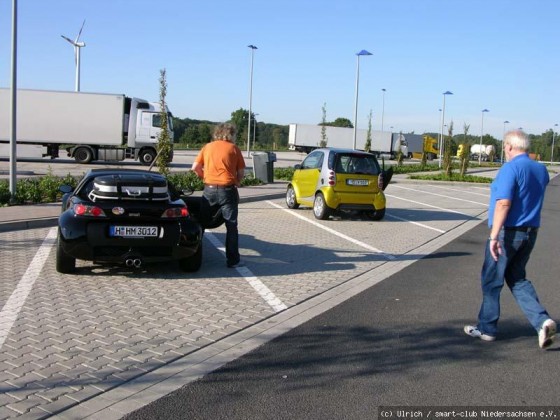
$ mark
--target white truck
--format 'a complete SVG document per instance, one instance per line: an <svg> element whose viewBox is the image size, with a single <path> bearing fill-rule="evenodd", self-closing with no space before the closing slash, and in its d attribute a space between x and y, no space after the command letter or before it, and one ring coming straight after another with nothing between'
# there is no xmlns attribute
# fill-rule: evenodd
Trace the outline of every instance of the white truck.
<svg viewBox="0 0 560 420"><path fill-rule="evenodd" d="M289 138L288 143L289 149L307 153L321 146L323 126L318 125L300 124L289 124ZM370 151L378 156L387 155L393 158L397 155L399 151L403 153L405 157L409 155L405 137L399 134L383 131L371 131L371 144ZM331 147L352 149L354 145L353 137L354 133L354 129L352 128L325 126L326 143L326 147ZM356 149L364 151L367 137L367 130L359 129L356 132Z"/></svg>
<svg viewBox="0 0 560 420"><path fill-rule="evenodd" d="M16 153L18 157L48 156L53 159L59 156L59 150L62 146L67 152L68 157L73 157L78 163L88 163L95 160L102 161L121 161L125 159L139 160L143 165L150 165L156 157L158 136L161 131L161 119L160 104L126 96L121 94L111 94L18 89L16 100L17 119L16 132L17 142ZM10 121L11 89L0 88L0 156L5 157L9 156L11 145ZM170 137L173 138L171 115L166 109Z"/></svg>
<svg viewBox="0 0 560 420"><path fill-rule="evenodd" d="M495 156L495 147L492 145L479 144L475 144L470 147L470 156L471 160L479 160L479 154L482 161L488 161L490 158Z"/></svg>

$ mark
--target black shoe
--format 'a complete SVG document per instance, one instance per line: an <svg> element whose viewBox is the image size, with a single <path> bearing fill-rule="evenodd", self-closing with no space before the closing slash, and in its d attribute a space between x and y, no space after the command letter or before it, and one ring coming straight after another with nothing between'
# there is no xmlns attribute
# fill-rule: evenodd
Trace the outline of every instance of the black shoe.
<svg viewBox="0 0 560 420"><path fill-rule="evenodd" d="M227 263L227 267L230 268L234 268L246 266L240 261L236 262L238 263Z"/></svg>

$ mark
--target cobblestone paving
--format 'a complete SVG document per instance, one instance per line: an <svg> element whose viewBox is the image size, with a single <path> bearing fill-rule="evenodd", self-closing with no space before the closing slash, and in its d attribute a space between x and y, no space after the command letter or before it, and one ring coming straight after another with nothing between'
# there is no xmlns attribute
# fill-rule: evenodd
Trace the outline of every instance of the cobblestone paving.
<svg viewBox="0 0 560 420"><path fill-rule="evenodd" d="M154 264L138 272L116 267L99 266L78 261L76 275L59 275L54 265L55 251L51 250L49 257L8 334L0 352L0 419L20 418L44 418L89 399L272 316L276 313L256 292L237 270L226 268L224 255L205 239L203 268L197 273L186 275L174 264ZM251 273L267 286L288 308L388 262L388 256L371 250L377 249L400 258L420 258L413 250L455 226L484 212L486 205L452 201L445 197L428 197L415 191L397 191L400 197L441 207L454 207L458 213L452 213L408 201L391 199L387 218L382 222L373 222L350 216L335 220L316 222L310 210L286 211L282 200L253 202L240 205L240 243L242 256ZM1 263L0 304L5 305L50 229L34 229L0 234ZM436 227L442 231L433 230L401 220L414 217L419 223ZM219 240L224 243L225 231L223 227L211 232Z"/></svg>

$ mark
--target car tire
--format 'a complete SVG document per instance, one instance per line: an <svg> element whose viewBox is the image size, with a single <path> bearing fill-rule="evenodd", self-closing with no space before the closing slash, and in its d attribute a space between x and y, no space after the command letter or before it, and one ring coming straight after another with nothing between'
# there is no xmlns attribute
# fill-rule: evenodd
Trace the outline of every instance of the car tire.
<svg viewBox="0 0 560 420"><path fill-rule="evenodd" d="M201 268L202 262L203 251L202 250L202 244L201 242L195 254L189 257L185 258L179 260L179 264L182 271L187 272L197 272Z"/></svg>
<svg viewBox="0 0 560 420"><path fill-rule="evenodd" d="M332 212L332 210L327 205L325 201L324 195L320 192L316 194L313 205L313 212L316 219L323 220L328 219Z"/></svg>
<svg viewBox="0 0 560 420"><path fill-rule="evenodd" d="M293 209L298 209L300 205L297 201L296 194L294 189L292 186L288 186L286 194L286 204L288 208Z"/></svg>
<svg viewBox="0 0 560 420"><path fill-rule="evenodd" d="M75 271L75 267L76 259L68 255L64 250L62 246L61 240L60 233L59 233L57 241L56 258L56 268L57 272L65 274L71 273Z"/></svg>
<svg viewBox="0 0 560 420"><path fill-rule="evenodd" d="M386 209L384 208L382 209L369 211L365 212L366 216L370 219L376 221L382 220L384 218Z"/></svg>

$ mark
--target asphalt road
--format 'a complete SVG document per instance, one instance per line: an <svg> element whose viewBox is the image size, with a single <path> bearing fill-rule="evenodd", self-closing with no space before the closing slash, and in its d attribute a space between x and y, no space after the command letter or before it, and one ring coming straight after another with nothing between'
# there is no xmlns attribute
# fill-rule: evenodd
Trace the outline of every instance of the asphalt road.
<svg viewBox="0 0 560 420"><path fill-rule="evenodd" d="M442 248L353 298L203 378L125 417L127 420L154 419L360 419L378 418L379 406L469 406L473 407L558 406L559 344L546 351L539 350L535 332L525 319L507 289L502 294L502 315L498 340L489 343L467 337L462 331L463 324L475 322L480 300L479 275L487 232L486 224L481 224ZM559 268L557 240L560 230L560 179L555 177L548 189L538 241L528 268L528 275L535 284L541 300L554 318L559 319L560 295L557 288Z"/></svg>
<svg viewBox="0 0 560 420"><path fill-rule="evenodd" d="M92 168L118 167L147 168L136 161L128 160L117 162L93 162L89 164L82 164L76 163L74 159L62 157L57 159L51 160L46 158L42 159L24 159L17 162L17 171L18 177L22 177L43 176L49 173L59 176L66 176L67 174L80 175ZM173 162L170 165L170 172L179 172L189 170L199 150L175 150ZM297 152L281 151L283 152L275 152L277 157L277 162L274 163L274 167L290 167L302 161L306 154ZM10 163L8 159L4 158L0 158L0 178L8 178L10 171ZM248 168L252 168L253 164L251 157L247 158L246 151L244 151L244 156Z"/></svg>

